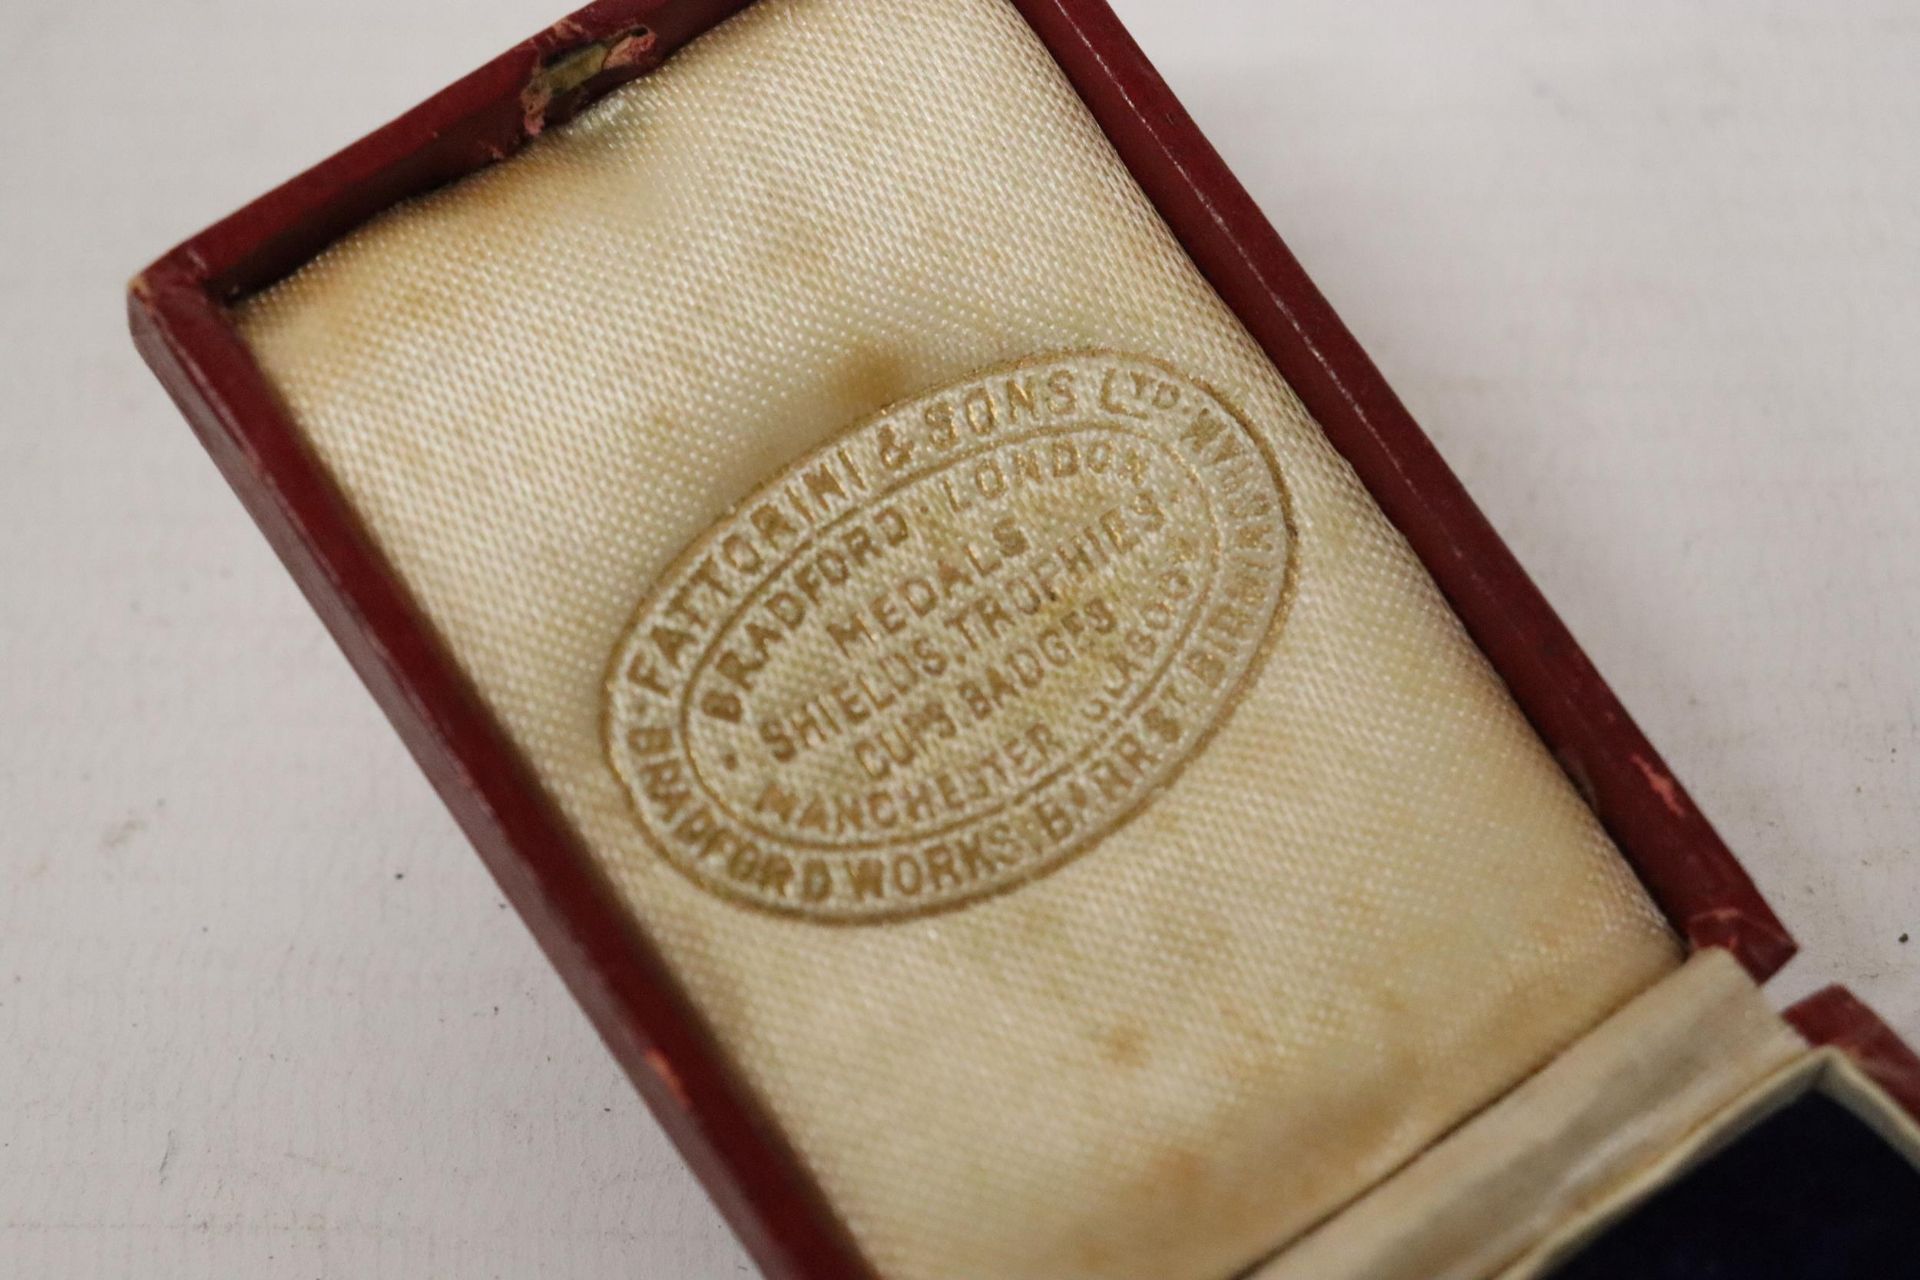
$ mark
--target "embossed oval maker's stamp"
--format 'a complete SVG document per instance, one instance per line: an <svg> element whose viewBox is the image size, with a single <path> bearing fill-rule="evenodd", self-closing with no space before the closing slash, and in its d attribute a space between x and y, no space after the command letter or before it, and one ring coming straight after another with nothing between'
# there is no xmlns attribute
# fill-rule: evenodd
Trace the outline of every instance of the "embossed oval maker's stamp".
<svg viewBox="0 0 1920 1280"><path fill-rule="evenodd" d="M881 921L955 907L1034 879L1087 850L1168 785L1232 709L1278 628L1291 594L1295 536L1286 488L1271 452L1236 410L1203 385L1147 357L1090 352L1024 362L893 407L800 459L755 492L681 554L640 607L609 668L605 725L607 753L654 848L698 884L741 903L824 923Z"/></svg>

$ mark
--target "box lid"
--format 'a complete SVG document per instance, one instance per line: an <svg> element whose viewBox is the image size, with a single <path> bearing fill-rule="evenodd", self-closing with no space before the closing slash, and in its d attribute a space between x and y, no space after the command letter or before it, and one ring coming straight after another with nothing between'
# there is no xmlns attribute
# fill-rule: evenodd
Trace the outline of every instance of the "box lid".
<svg viewBox="0 0 1920 1280"><path fill-rule="evenodd" d="M602 1031L770 1274L855 1275L859 1255L779 1129L714 1042L710 1028L539 784L322 461L233 325L228 305L267 286L394 202L501 159L608 88L644 72L738 5L609 3L592 6L170 254L134 284L133 319L141 344ZM1103 5L1035 2L1019 6L1161 217L1407 541L1676 929L1694 946L1726 946L1760 977L1784 963L1792 944L1734 861L1311 285Z"/></svg>

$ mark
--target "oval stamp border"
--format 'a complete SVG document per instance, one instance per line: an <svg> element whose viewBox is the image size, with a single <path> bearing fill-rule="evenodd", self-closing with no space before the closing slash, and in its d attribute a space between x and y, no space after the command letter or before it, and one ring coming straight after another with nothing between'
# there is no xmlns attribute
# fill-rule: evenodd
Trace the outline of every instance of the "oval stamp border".
<svg viewBox="0 0 1920 1280"><path fill-rule="evenodd" d="M1140 815L1181 777L1233 715L1267 663L1290 614L1297 594L1302 551L1293 495L1271 445L1240 408L1211 385L1163 359L1123 350L1081 349L1047 353L978 369L967 376L897 400L851 423L785 462L718 516L654 576L622 628L604 669L600 721L602 753L638 830L651 851L706 894L775 918L814 925L857 926L904 922L952 912L999 897L1071 865ZM1031 862L1003 876L934 897L859 909L802 901L778 901L732 884L725 874L705 874L672 853L654 827L620 761L619 688L640 628L669 586L679 582L748 509L800 475L808 465L901 414L998 378L1090 361L1140 366L1199 391L1227 416L1262 465L1276 495L1286 545L1281 580L1264 627L1232 681L1171 762L1130 799ZM704 647L687 678L698 672L708 657ZM984 821L984 817L958 820L962 826ZM1169 652L1169 662L1180 655L1180 643ZM913 477L898 487L905 488L923 482ZM1010 804L1033 793L1021 792Z"/></svg>

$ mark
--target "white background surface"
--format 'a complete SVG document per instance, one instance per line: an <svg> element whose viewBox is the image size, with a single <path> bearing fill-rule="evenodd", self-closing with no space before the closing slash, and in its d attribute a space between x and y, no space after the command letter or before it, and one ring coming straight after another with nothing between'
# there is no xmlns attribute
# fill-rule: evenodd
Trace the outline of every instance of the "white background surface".
<svg viewBox="0 0 1920 1280"><path fill-rule="evenodd" d="M0 898L0 1277L614 1276L693 1280L748 1274L734 1245L123 336L123 281L158 252L560 15L538 0L400 0L14 3L0 64ZM1805 953L1773 987L1781 1000L1844 980L1920 1042L1920 423L1920 4L1647 0L1605 5L1497 0L1355 5L1342 0L1119 0L1121 12L1787 919Z"/></svg>

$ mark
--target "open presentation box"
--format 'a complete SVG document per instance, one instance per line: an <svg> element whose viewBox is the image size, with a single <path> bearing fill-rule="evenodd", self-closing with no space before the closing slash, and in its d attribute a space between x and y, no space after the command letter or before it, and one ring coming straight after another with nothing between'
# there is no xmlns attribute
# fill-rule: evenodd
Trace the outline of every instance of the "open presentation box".
<svg viewBox="0 0 1920 1280"><path fill-rule="evenodd" d="M649 1103L768 1276L1037 1279L1581 1275L1618 1258L1730 1257L1761 1238L1700 1208L1738 1194L1800 1206L1767 1218L1826 1257L1881 1257L1912 1214L1920 1061L1841 990L1775 1016L1757 992L1794 946L1739 866L1113 14L1093 0L607 0L579 12L162 257L131 288L135 339Z"/></svg>

